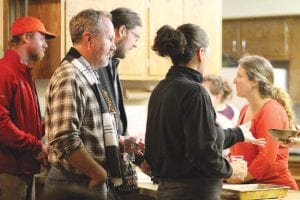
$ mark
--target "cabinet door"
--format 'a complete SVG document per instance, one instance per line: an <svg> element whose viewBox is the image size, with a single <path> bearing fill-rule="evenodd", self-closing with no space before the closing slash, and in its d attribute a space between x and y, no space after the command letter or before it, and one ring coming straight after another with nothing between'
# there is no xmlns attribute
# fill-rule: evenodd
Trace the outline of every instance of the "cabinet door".
<svg viewBox="0 0 300 200"><path fill-rule="evenodd" d="M222 41L222 4L220 0L192 0L194 1L188 0L184 0L184 23L193 23L199 25L207 34L209 38L210 48L209 54L210 54L209 66L207 68L206 73L219 73L221 69Z"/></svg>
<svg viewBox="0 0 300 200"><path fill-rule="evenodd" d="M50 78L53 73L59 64L61 57L61 39L60 35L61 35L60 29L61 23L61 4L60 0L46 0L42 1L36 0L28 0L28 10L27 15L34 16L40 19L45 25L46 29L50 32L54 33L58 36L56 38L51 40L47 40L48 47L46 50L44 58L39 62L30 63L33 67L33 75L36 79L45 78Z"/></svg>
<svg viewBox="0 0 300 200"><path fill-rule="evenodd" d="M165 75L172 64L169 59L158 56L155 52L151 50L156 33L159 28L166 24L170 25L175 28L183 23L183 0L154 0L150 2L149 17L149 30L150 34L149 39L150 43L149 52L149 69L148 73L151 79L161 79Z"/></svg>
<svg viewBox="0 0 300 200"><path fill-rule="evenodd" d="M109 0L96 0L98 1L92 0L65 0L65 17L63 20L64 24L62 27L63 31L65 34L65 42L64 47L66 48L63 48L64 53L66 53L72 45L69 29L69 24L72 17L77 14L81 11L85 9L94 8L92 9L106 11L107 9L107 1Z"/></svg>
<svg viewBox="0 0 300 200"><path fill-rule="evenodd" d="M113 0L115 1L107 0L102 0L98 1L92 0L66 0L66 43L67 49L71 47L71 42L69 32L69 22L72 16L76 14L80 11L87 8L91 8L110 12L112 10L119 7L125 7L129 8L138 13L141 18L144 30L140 40L138 43L138 47L131 50L127 54L125 59L121 60L119 68L120 78L124 80L130 80L145 79L146 75L146 70L148 46L146 38L147 38L147 18L148 14L147 13L147 0Z"/></svg>
<svg viewBox="0 0 300 200"><path fill-rule="evenodd" d="M246 20L240 23L240 29L242 48L242 53L258 54L263 56L269 59L276 60L288 59L289 52L288 51L288 24L286 19L281 19L275 18L273 19L262 19Z"/></svg>
<svg viewBox="0 0 300 200"><path fill-rule="evenodd" d="M240 26L239 21L223 21L222 43L222 52L224 57L229 57L237 59L240 57L241 48L240 39Z"/></svg>
<svg viewBox="0 0 300 200"><path fill-rule="evenodd" d="M148 40L147 42L148 33L147 29L148 25L148 15L147 0L117 0L111 1L107 1L107 7L108 11L112 10L119 7L126 7L131 9L139 15L142 21L143 31L140 39L137 45L137 48L131 49L126 56L126 58L121 60L119 68L120 78L123 80L132 80L145 79L147 75L147 71L148 51Z"/></svg>

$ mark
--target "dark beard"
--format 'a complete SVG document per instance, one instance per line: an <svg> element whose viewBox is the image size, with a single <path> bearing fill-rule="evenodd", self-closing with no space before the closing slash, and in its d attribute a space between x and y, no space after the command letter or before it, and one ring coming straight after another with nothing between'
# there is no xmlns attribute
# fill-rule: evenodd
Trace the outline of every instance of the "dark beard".
<svg viewBox="0 0 300 200"><path fill-rule="evenodd" d="M116 51L114 53L114 57L122 59L126 58L125 57L125 53L126 52L122 51L122 49L116 49Z"/></svg>

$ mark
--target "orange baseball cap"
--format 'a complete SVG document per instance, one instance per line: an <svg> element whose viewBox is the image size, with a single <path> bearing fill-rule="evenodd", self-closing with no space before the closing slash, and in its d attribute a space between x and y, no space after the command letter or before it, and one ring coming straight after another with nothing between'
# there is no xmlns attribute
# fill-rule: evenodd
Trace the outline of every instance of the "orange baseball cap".
<svg viewBox="0 0 300 200"><path fill-rule="evenodd" d="M11 32L12 36L19 35L24 33L33 32L39 32L45 34L45 38L48 39L52 39L56 37L56 35L47 31L43 23L38 19L34 17L30 16L23 16L25 17L21 17L15 20L13 24L12 23Z"/></svg>

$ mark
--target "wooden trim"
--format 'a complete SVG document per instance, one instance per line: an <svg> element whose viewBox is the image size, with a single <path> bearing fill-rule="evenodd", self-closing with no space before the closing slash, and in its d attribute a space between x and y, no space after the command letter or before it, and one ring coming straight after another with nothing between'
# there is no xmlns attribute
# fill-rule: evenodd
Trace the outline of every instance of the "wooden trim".
<svg viewBox="0 0 300 200"><path fill-rule="evenodd" d="M9 25L9 0L3 0L3 20L2 18L3 22L3 48L4 52L8 47L9 33L10 28Z"/></svg>

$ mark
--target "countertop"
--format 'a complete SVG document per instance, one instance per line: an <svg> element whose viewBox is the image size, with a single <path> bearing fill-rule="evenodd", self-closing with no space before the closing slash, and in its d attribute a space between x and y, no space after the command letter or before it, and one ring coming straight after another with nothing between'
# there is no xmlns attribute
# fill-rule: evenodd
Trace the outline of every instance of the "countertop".
<svg viewBox="0 0 300 200"><path fill-rule="evenodd" d="M150 196L155 198L156 196L158 185L152 183L150 178L144 174L137 168L138 178L138 185L140 189L140 193L144 195ZM288 195L283 199L286 200L300 200L300 192L298 191L293 191L289 190L288 193ZM45 174L39 174L35 176L35 183L38 184L42 184L43 186L45 179Z"/></svg>
<svg viewBox="0 0 300 200"><path fill-rule="evenodd" d="M155 198L156 196L158 185L152 183L150 178L141 172L137 169L138 176L139 180L138 184L140 189L140 193L146 195L150 196ZM300 200L300 191L295 191L289 190L287 196L283 199L286 200Z"/></svg>
<svg viewBox="0 0 300 200"><path fill-rule="evenodd" d="M140 193L143 194L153 197L156 197L157 185L158 184L146 183L139 183ZM300 200L300 192L298 191L294 191L290 190L289 189L288 194L285 198L282 199L287 200Z"/></svg>
<svg viewBox="0 0 300 200"><path fill-rule="evenodd" d="M289 155L289 162L300 162L300 155Z"/></svg>

